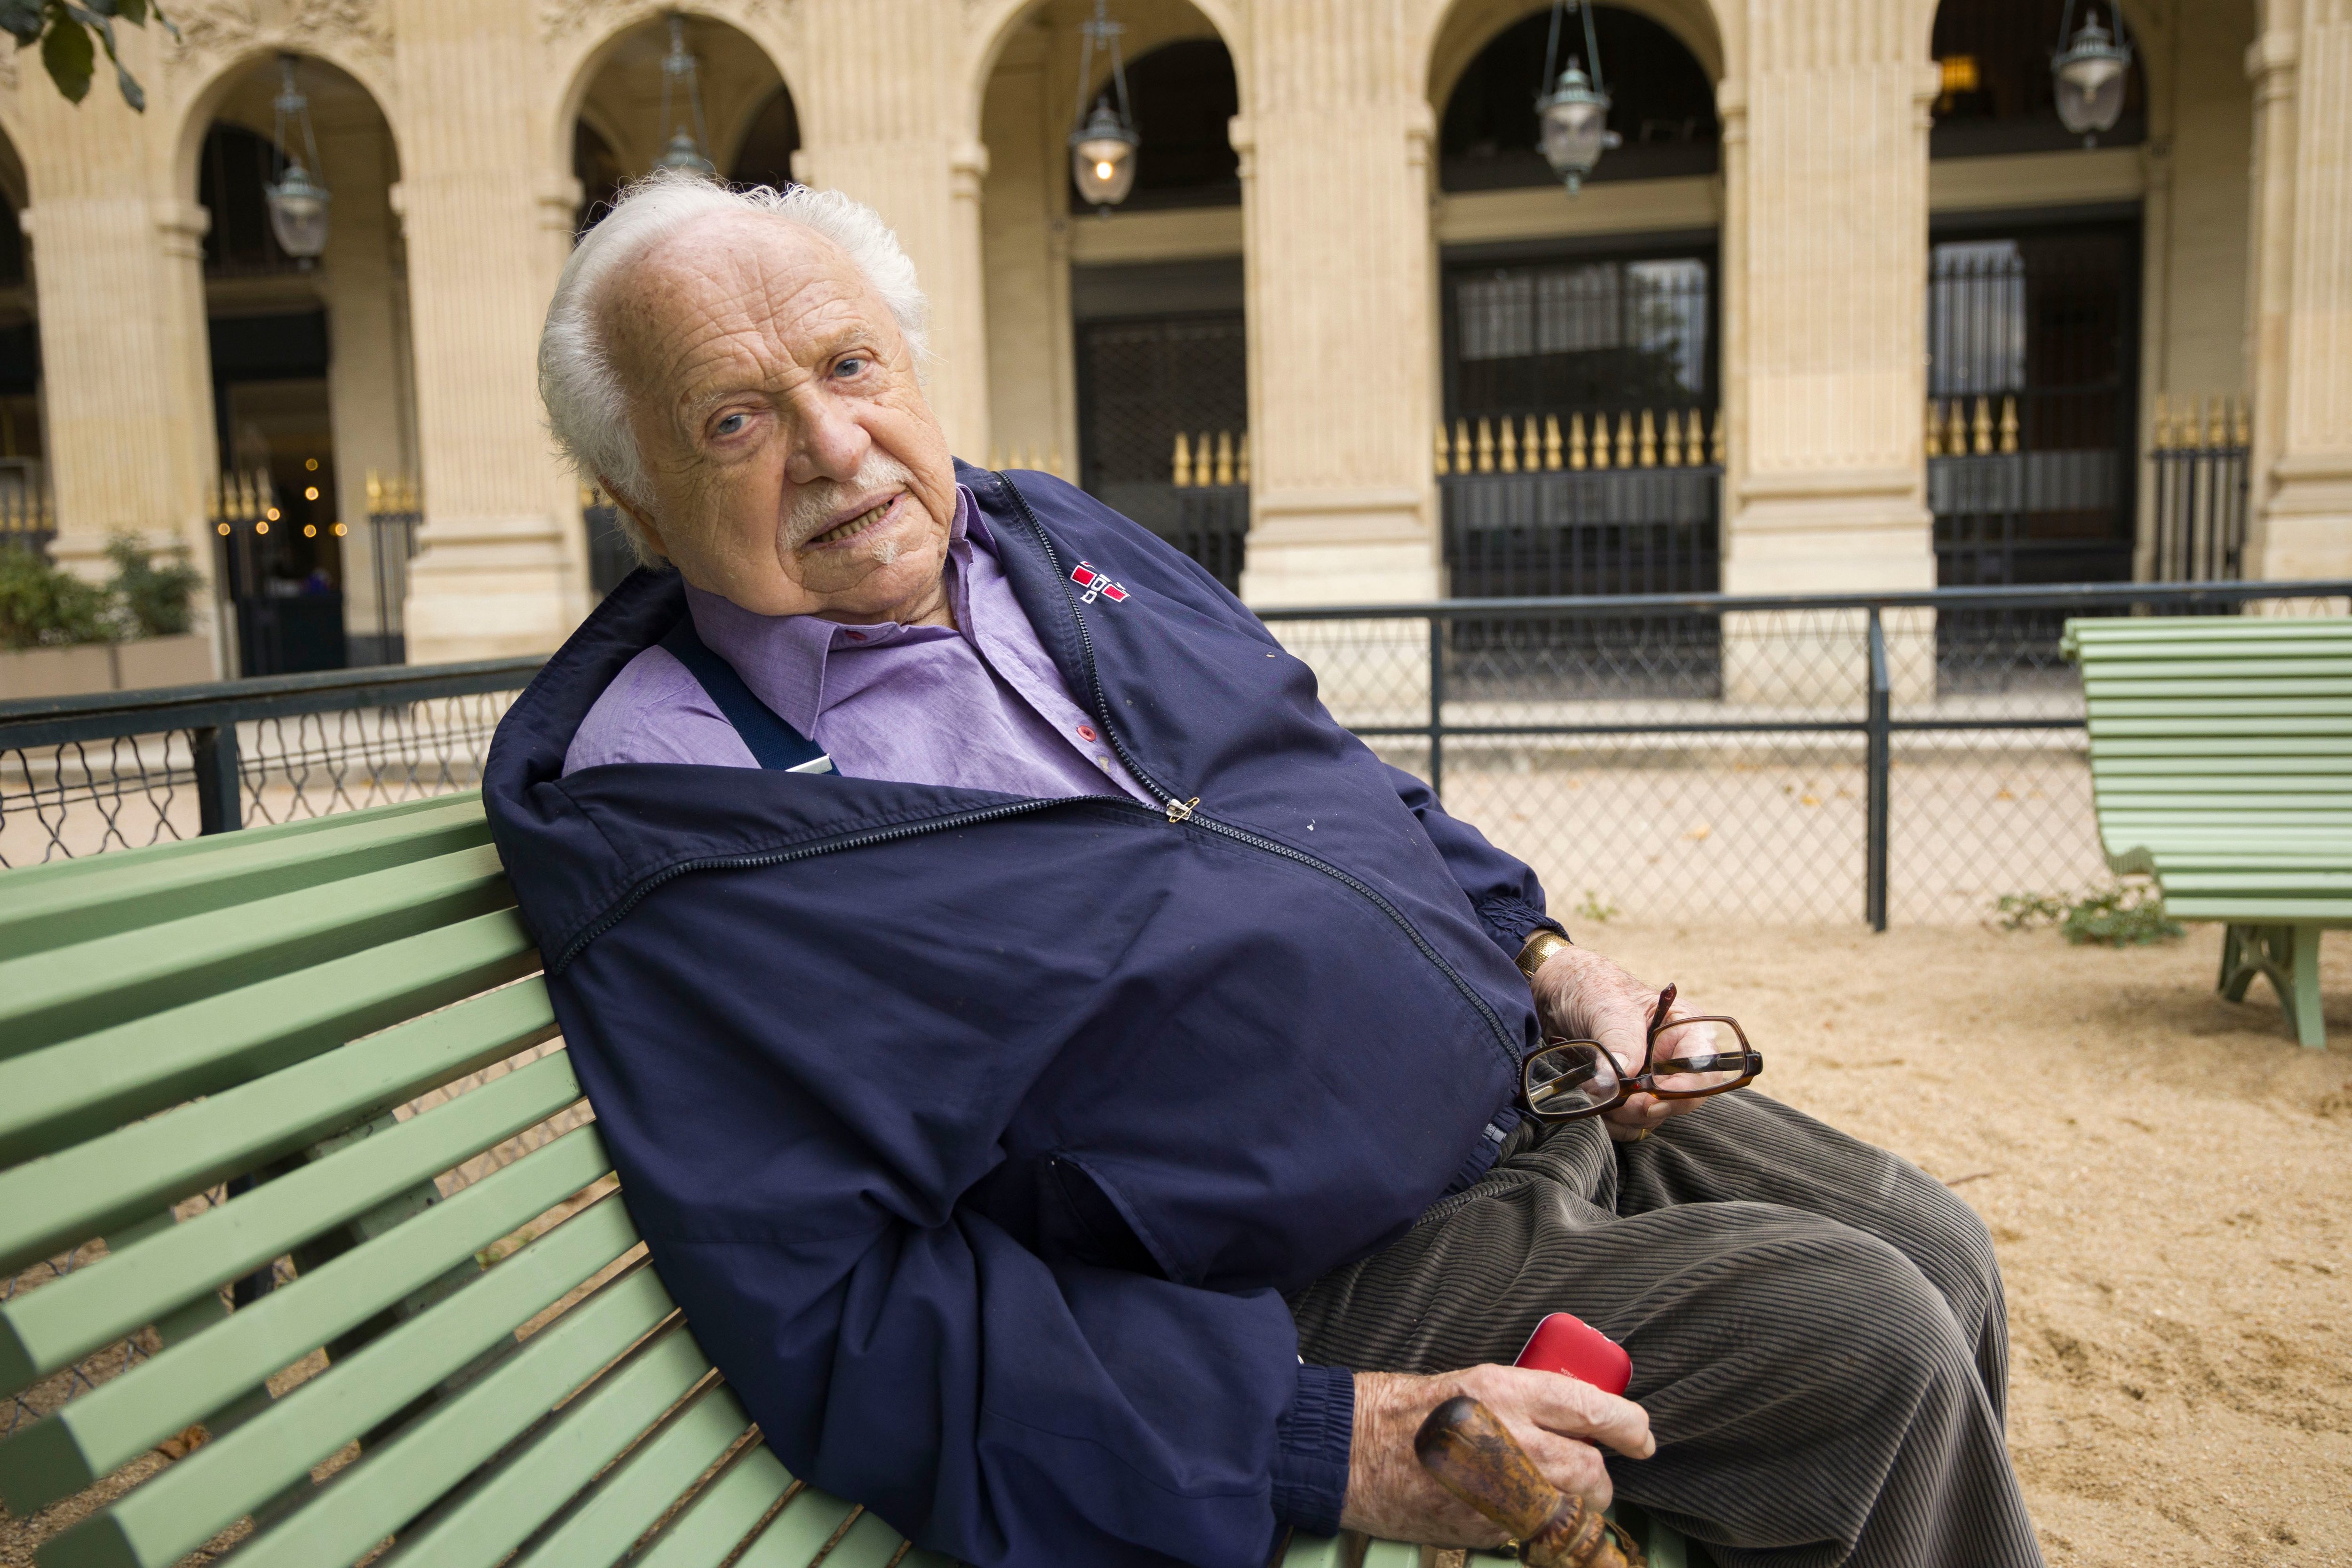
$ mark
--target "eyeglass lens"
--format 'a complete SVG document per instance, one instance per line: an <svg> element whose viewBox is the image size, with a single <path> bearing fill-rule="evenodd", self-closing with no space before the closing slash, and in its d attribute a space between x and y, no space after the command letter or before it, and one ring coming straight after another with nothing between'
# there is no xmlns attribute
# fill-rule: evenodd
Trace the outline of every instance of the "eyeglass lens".
<svg viewBox="0 0 2352 1568"><path fill-rule="evenodd" d="M1547 1047L1528 1059L1526 1071L1527 1100L1529 1108L1540 1116L1559 1117L1610 1105L1619 1096L1620 1078L1614 1062L1606 1051L1596 1045L1580 1043Z"/></svg>

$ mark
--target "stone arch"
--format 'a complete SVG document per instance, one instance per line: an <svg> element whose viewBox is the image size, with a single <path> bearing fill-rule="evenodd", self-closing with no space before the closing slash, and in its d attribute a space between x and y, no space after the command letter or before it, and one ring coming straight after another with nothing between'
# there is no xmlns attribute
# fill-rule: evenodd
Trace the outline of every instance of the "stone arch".
<svg viewBox="0 0 2352 1568"><path fill-rule="evenodd" d="M281 36L262 36L207 57L179 92L180 115L173 141L172 190L176 199L192 202L195 199L199 158L205 137L222 105L247 71L257 65L288 54L321 62L349 78L367 94L388 128L396 166L404 166L404 127L398 90L384 65L331 39L316 39L295 32Z"/></svg>
<svg viewBox="0 0 2352 1568"><path fill-rule="evenodd" d="M1416 57L1423 62L1423 78L1428 101L1440 115L1462 75L1492 39L1527 16L1548 9L1551 0L1440 0L1429 6ZM1609 5L1649 17L1679 39L1718 86L1738 74L1736 17L1726 17L1720 0L1606 0Z"/></svg>
<svg viewBox="0 0 2352 1568"><path fill-rule="evenodd" d="M986 0L968 34L971 48L963 80L964 100L956 123L976 141L979 138L988 89L1005 47L1014 30L1045 5L1047 0ZM1233 61L1240 101L1245 115L1251 101L1249 57L1245 45L1246 32L1230 0L1182 0L1185 5L1206 18Z"/></svg>
<svg viewBox="0 0 2352 1568"><path fill-rule="evenodd" d="M775 35L764 11L749 5L717 3L678 5L667 0L635 0L599 13L599 26L556 32L549 40L547 80L559 84L541 128L550 166L559 182L571 179L573 123L581 117L591 89L614 53L646 24L676 14L728 27L751 42L776 74L800 118L803 140L807 140L806 98L796 86L786 41ZM731 146L746 127L738 124L724 132L712 127L713 146Z"/></svg>

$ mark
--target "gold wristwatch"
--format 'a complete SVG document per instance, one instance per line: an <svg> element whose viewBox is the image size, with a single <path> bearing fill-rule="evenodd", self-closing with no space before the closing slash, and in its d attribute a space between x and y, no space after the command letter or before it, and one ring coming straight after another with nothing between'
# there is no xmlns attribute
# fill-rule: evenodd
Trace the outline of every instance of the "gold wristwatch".
<svg viewBox="0 0 2352 1568"><path fill-rule="evenodd" d="M1531 983L1544 962L1556 952L1574 946L1567 938L1548 928L1538 928L1531 934L1519 951L1516 960L1517 967Z"/></svg>

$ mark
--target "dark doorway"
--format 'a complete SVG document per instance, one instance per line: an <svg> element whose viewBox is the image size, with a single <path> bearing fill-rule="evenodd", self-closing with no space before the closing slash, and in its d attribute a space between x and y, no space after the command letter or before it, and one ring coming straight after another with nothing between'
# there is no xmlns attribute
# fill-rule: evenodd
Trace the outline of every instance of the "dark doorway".
<svg viewBox="0 0 2352 1568"><path fill-rule="evenodd" d="M1608 123L1622 142L1601 156L1588 183L1710 173L1717 168L1719 134L1713 85L1699 62L1673 33L1644 16L1603 5L1594 12L1595 30L1612 102ZM1551 12L1548 8L1524 18L1496 36L1474 60L1449 95L1440 130L1440 183L1449 192L1556 184L1559 179L1537 150L1538 132L1534 103L1543 92ZM1584 53L1580 23L1565 27L1559 65Z"/></svg>
<svg viewBox="0 0 2352 1568"><path fill-rule="evenodd" d="M219 518L220 578L232 600L241 675L251 676L344 667L348 657L343 614L343 525L337 514L334 459L327 380L329 351L324 312L213 319L209 332L225 490L250 486L256 497L251 515Z"/></svg>
<svg viewBox="0 0 2352 1568"><path fill-rule="evenodd" d="M1246 336L1242 304L1242 267L1238 257L1197 262L1073 268L1082 486L1097 497L1183 549L1231 587L1238 586L1248 518Z"/></svg>
<svg viewBox="0 0 2352 1568"><path fill-rule="evenodd" d="M1127 67L1130 100L1140 138L1134 186L1120 210L1129 211L1238 204L1241 198L1238 155L1231 146L1229 122L1239 111L1238 91L1230 55L1220 39L1190 39L1164 45L1139 57ZM1085 204L1072 187L1072 211L1084 211Z"/></svg>
<svg viewBox="0 0 2352 1568"><path fill-rule="evenodd" d="M779 189L793 183L791 163L802 142L795 109L789 91L780 87L754 118L737 151L728 179L736 185L764 185Z"/></svg>

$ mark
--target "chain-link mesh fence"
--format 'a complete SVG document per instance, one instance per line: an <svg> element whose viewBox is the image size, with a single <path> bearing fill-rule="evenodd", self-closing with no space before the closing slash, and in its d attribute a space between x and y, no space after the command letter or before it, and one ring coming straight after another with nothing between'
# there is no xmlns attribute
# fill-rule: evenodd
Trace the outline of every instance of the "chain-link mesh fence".
<svg viewBox="0 0 2352 1568"><path fill-rule="evenodd" d="M346 672L175 690L142 706L108 697L0 704L0 867L20 866L184 839L240 825L278 823L475 788L498 720L537 665L528 659L485 665Z"/></svg>
<svg viewBox="0 0 2352 1568"><path fill-rule="evenodd" d="M1882 906L1892 922L1951 924L1979 920L2004 893L2074 893L2107 881L2093 808L2081 682L2057 644L2067 614L2199 612L2344 614L2346 602L2270 583L2210 590L2141 588L2052 597L1948 593L1834 600L1597 600L1448 604L1408 611L1269 612L1265 618L1290 648L1316 666L1328 706L1392 762L1436 783L1447 809L1536 868L1562 919L1852 921L1872 914L1872 622L1877 622L1885 674Z"/></svg>

